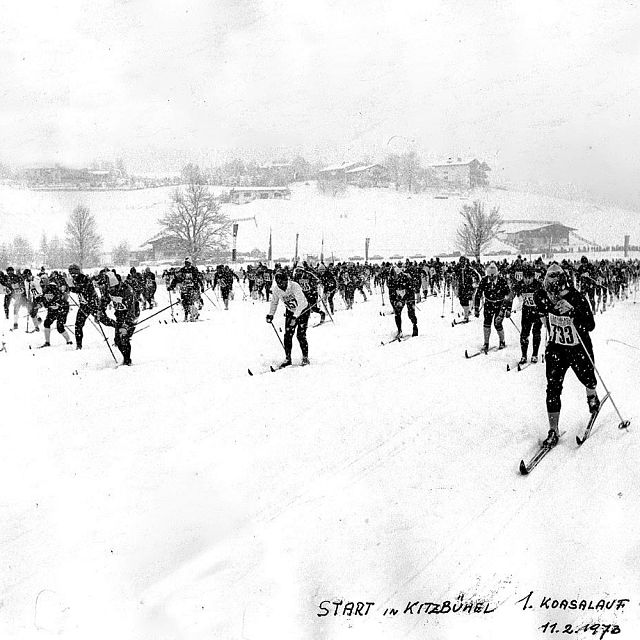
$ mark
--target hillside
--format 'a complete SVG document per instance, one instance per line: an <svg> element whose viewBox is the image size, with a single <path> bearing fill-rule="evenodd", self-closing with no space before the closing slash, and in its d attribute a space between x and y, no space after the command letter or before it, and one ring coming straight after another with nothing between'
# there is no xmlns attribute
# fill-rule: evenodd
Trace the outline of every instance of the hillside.
<svg viewBox="0 0 640 640"><path fill-rule="evenodd" d="M470 194L469 199L454 197L444 200L434 198L433 193L409 194L387 189L360 189L352 187L341 197L327 197L319 193L314 183L293 185L290 200L258 200L245 205L224 205L225 212L233 219L256 217L256 221L241 222L237 242L238 250L267 249L270 228L272 230L274 258L294 255L295 237L299 232L299 254L319 254L323 237L325 254L345 259L353 255L364 255L365 237L371 237L370 255L379 254L383 256L423 254L428 257L455 249L455 233L460 221L458 213L462 205L477 197L491 206L499 206L504 219L556 220L576 228L580 235L601 244L622 244L624 235L630 233L632 245L640 240L640 215L636 212L527 193L494 189ZM42 234L63 236L65 223L69 213L77 204L86 204L94 214L107 251L123 240L128 240L132 248L138 247L158 231L157 220L166 212L171 187L136 191L86 192L34 192L1 186L0 191L0 236L8 241L18 234L26 235L37 248ZM497 242L493 249L504 249L504 244Z"/></svg>

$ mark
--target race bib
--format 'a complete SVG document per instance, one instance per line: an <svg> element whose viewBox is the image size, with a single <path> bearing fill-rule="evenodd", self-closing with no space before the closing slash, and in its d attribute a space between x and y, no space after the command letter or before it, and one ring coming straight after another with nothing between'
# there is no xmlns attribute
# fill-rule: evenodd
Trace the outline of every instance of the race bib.
<svg viewBox="0 0 640 640"><path fill-rule="evenodd" d="M126 309L125 305L123 303L123 298L120 296L111 296L111 300L115 311L122 311Z"/></svg>
<svg viewBox="0 0 640 640"><path fill-rule="evenodd" d="M526 292L522 294L523 300L523 306L531 307L535 307L536 306L534 298L534 294L531 292Z"/></svg>
<svg viewBox="0 0 640 640"><path fill-rule="evenodd" d="M288 310L294 311L297 308L298 304L296 299L294 295L288 295L283 298L283 301Z"/></svg>
<svg viewBox="0 0 640 640"><path fill-rule="evenodd" d="M577 331L573 323L573 318L566 316L560 316L553 314L549 314L550 334L550 341L565 346L575 346L579 344L579 340L577 336Z"/></svg>
<svg viewBox="0 0 640 640"><path fill-rule="evenodd" d="M515 280L517 281L521 281L523 278L523 272L521 271L516 271L514 275Z"/></svg>

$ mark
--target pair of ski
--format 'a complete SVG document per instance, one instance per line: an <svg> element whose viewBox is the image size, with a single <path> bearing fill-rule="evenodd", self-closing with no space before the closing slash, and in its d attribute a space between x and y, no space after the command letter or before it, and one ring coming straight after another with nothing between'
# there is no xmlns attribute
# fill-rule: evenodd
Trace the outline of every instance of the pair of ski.
<svg viewBox="0 0 640 640"><path fill-rule="evenodd" d="M283 365L276 366L270 364L269 369L259 372L259 374L271 373L275 373L282 370L286 368L298 366L309 366L307 365L296 365L290 364L292 365L288 365L282 366ZM253 376L255 375L249 367L247 370L249 376Z"/></svg>
<svg viewBox="0 0 640 640"><path fill-rule="evenodd" d="M484 348L482 348L474 352L470 352L467 350L465 350L465 358L470 359L482 354L486 355L489 351L490 352L498 350L498 347L494 346L490 347L486 352Z"/></svg>
<svg viewBox="0 0 640 640"><path fill-rule="evenodd" d="M399 334L397 335L391 339L386 341L381 341L381 346L384 346L390 344L394 342L401 342L408 339L417 336Z"/></svg>
<svg viewBox="0 0 640 640"><path fill-rule="evenodd" d="M506 368L508 372L514 370L518 371L518 372L523 370L527 368L531 365L536 363L528 361L524 363L519 362L514 365L506 364ZM538 362L544 362L544 357L543 355Z"/></svg>
<svg viewBox="0 0 640 640"><path fill-rule="evenodd" d="M540 444L538 449L532 458L526 464L524 460L521 460L519 470L522 475L528 475L550 451L554 449L556 445L551 445L543 443ZM609 392L600 400L600 405L597 411L591 414L587 425L582 436L576 436L576 442L579 447L588 439L598 416L607 399L609 399ZM560 436L564 435L564 431Z"/></svg>

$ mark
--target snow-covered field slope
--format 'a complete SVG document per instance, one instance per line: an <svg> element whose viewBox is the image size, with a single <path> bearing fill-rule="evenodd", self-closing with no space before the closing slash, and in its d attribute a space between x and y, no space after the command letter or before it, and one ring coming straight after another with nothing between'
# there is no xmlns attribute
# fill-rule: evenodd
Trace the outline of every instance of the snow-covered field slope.
<svg viewBox="0 0 640 640"><path fill-rule="evenodd" d="M344 195L334 198L320 194L315 184L292 184L290 200L257 200L245 205L223 205L223 210L233 219L254 218L240 223L237 245L238 251L267 250L270 230L272 231L274 258L294 256L295 238L299 233L299 255L320 254L323 237L325 255L345 259L355 255L364 256L365 238L370 237L370 255L378 254L386 258L396 254L406 257L420 253L428 257L455 249L456 230L461 220L459 213L462 206L480 198L488 207L499 206L504 220L555 220L575 228L580 236L604 245L622 245L625 233L630 235L632 245L640 242L640 216L637 212L520 192L495 189L473 193L466 199L454 196L446 200L436 199L433 193L409 194L391 189L362 189L351 187ZM0 186L0 236L9 242L17 234L26 235L37 248L42 234L64 236L65 222L75 205L88 205L95 217L107 251L127 239L133 248L140 246L159 231L157 221L167 212L172 187L135 191L77 192L35 192ZM506 246L496 241L495 250Z"/></svg>
<svg viewBox="0 0 640 640"><path fill-rule="evenodd" d="M640 480L638 474L640 299L620 302L598 318L593 336L598 367L624 416L632 420L629 431L621 430L611 403L604 407L591 439L579 450L574 442L588 418L584 392L571 372L566 377L561 424L567 435L528 478L518 475L518 464L546 433L544 363L507 373L519 356L517 329L506 321L507 349L466 361L463 350L480 346L480 321L452 328L451 300L430 297L418 307L420 335L403 343L379 344L393 334L393 316L381 317L380 292L346 312L339 303L334 323L309 329L311 366L268 372L283 357L279 342L265 319L266 304L243 301L240 289L228 313L206 301L202 322L172 324L169 311L149 321L133 341L133 367L116 368L100 333L87 323L84 350L72 350L54 332L51 349L37 350L42 335L11 331L3 317L0 326L7 353L0 352L0 384L3 400L0 529L0 637L4 639L142 640L383 639L536 639L550 636L540 625L618 624L626 640L640 635ZM404 613L408 602L475 604L488 613ZM621 610L548 610L554 600L597 601L630 598ZM349 616L322 601L371 601L367 615ZM158 288L159 303L167 301L163 286Z"/></svg>

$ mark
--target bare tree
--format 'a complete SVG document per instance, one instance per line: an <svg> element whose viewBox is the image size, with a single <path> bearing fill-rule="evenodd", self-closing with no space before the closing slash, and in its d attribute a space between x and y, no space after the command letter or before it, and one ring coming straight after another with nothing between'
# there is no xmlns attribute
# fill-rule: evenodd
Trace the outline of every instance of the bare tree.
<svg viewBox="0 0 640 640"><path fill-rule="evenodd" d="M166 237L173 238L185 253L196 259L216 249L226 248L230 225L230 221L221 211L220 204L205 185L200 181L199 172L191 171L192 180L182 189L178 188L171 194L170 210L159 222Z"/></svg>
<svg viewBox="0 0 640 640"><path fill-rule="evenodd" d="M120 266L125 265L129 263L131 251L129 243L126 241L122 241L116 246L112 250L112 260L114 264Z"/></svg>
<svg viewBox="0 0 640 640"><path fill-rule="evenodd" d="M474 201L472 205L464 205L460 213L464 220L457 231L457 247L466 254L472 255L478 260L493 238L497 235L502 225L502 218L499 214L499 207L493 207L489 213L485 213L485 204L479 201Z"/></svg>
<svg viewBox="0 0 640 640"><path fill-rule="evenodd" d="M99 254L102 244L102 239L97 232L97 226L94 218L90 212L89 208L83 205L79 205L75 207L66 224L66 242L70 258L81 266L85 266L89 264L98 262Z"/></svg>

